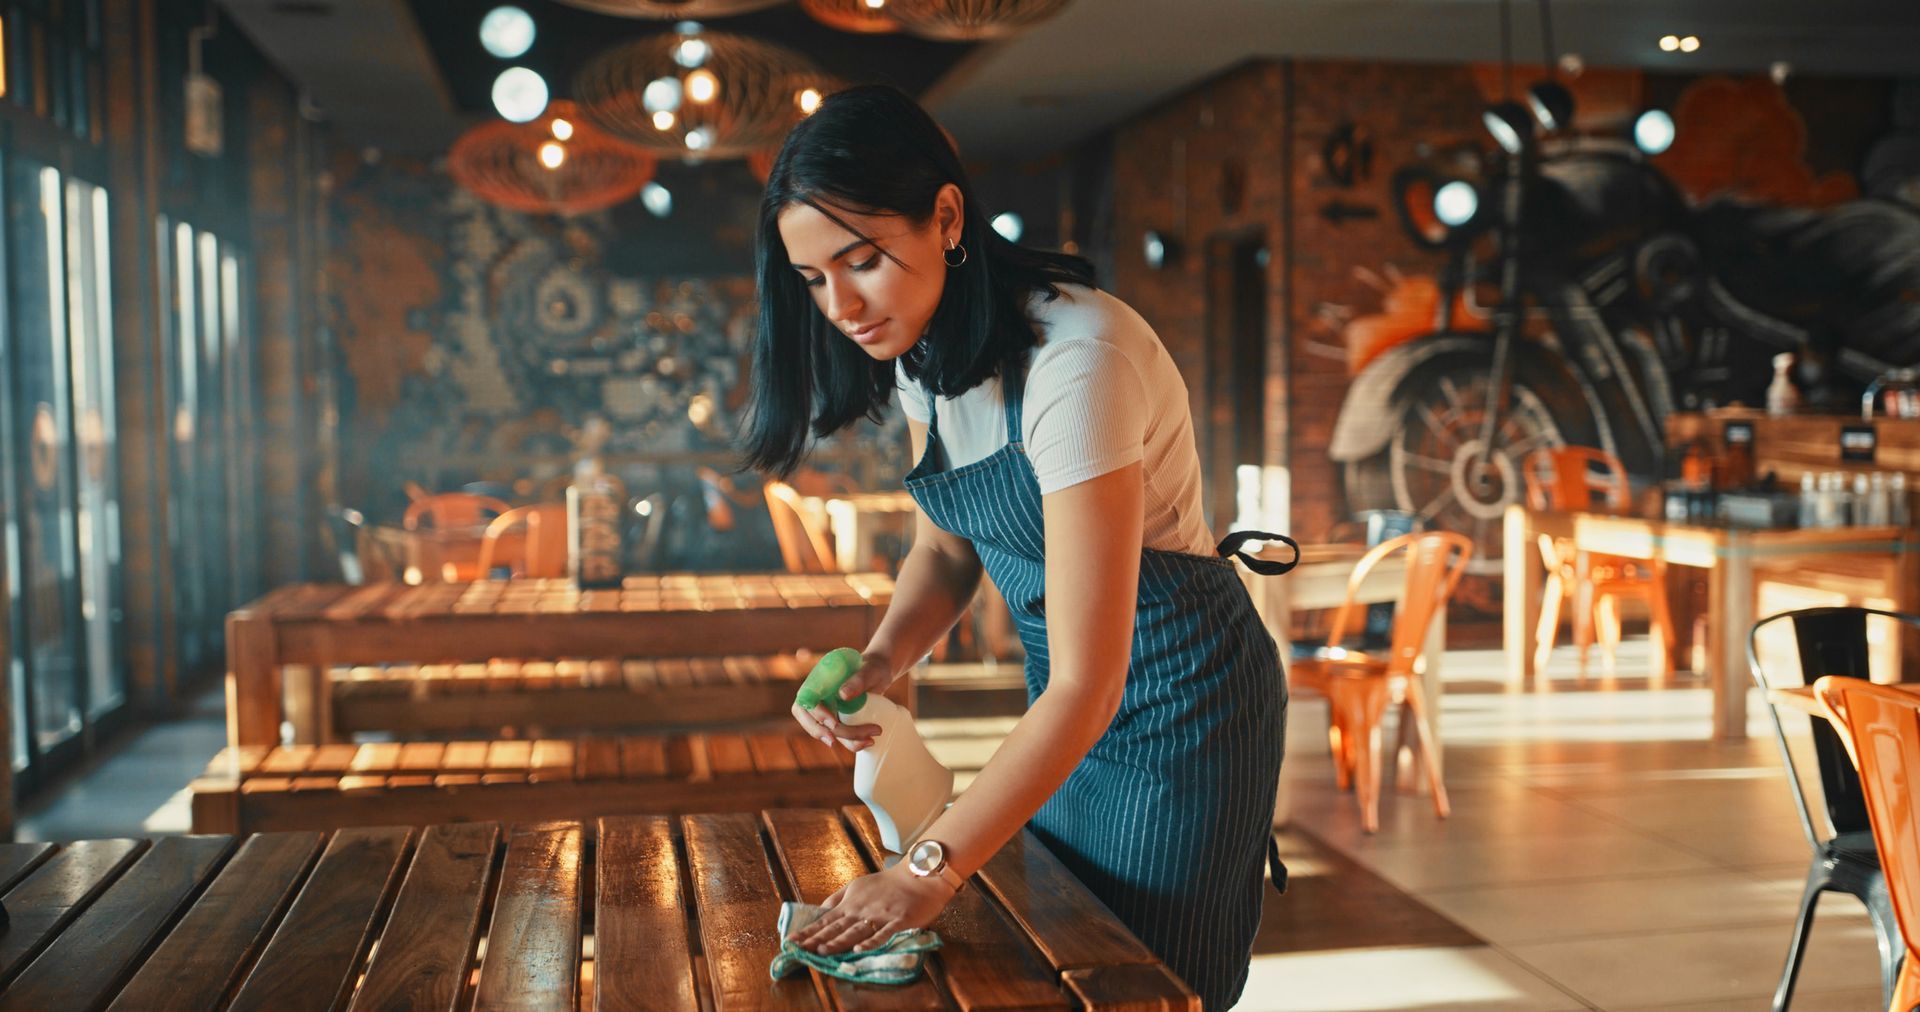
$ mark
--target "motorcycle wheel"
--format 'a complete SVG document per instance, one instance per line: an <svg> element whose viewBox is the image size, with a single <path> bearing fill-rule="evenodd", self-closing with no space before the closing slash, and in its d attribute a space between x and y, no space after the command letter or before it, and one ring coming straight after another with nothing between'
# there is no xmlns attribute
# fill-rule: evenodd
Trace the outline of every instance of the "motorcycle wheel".
<svg viewBox="0 0 1920 1012"><path fill-rule="evenodd" d="M1500 573L1503 552L1503 520L1506 507L1525 500L1521 461L1535 450L1573 445L1599 446L1613 451L1611 436L1572 377L1535 360L1516 361L1507 407L1497 428L1491 455L1481 456L1489 365L1478 356L1447 356L1424 365L1401 385L1386 408L1394 423L1386 449L1368 458L1346 464L1344 472L1349 510L1398 509L1417 514L1428 527L1458 532L1472 538L1477 548L1468 571L1488 575Z"/></svg>

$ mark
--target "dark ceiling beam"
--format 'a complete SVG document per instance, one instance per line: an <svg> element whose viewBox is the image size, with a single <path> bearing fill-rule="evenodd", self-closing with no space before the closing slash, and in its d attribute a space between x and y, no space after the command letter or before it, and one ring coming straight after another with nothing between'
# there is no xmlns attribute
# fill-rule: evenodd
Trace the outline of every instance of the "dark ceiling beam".
<svg viewBox="0 0 1920 1012"><path fill-rule="evenodd" d="M353 143L404 152L442 153L465 125L452 100L450 90L405 0L220 0L225 8L251 39L288 78L303 88L310 101L341 134Z"/></svg>

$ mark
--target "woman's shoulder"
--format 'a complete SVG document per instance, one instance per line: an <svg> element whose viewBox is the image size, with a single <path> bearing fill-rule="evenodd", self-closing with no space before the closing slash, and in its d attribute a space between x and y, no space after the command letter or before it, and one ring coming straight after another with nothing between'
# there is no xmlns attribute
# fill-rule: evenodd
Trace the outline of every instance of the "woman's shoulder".
<svg viewBox="0 0 1920 1012"><path fill-rule="evenodd" d="M1141 365L1164 354L1161 342L1147 321L1122 300L1100 289L1074 285L1060 285L1059 296L1049 299L1046 292L1037 293L1030 305L1030 315L1040 329L1040 354L1043 358L1049 348L1058 348L1075 342L1090 341L1111 345Z"/></svg>

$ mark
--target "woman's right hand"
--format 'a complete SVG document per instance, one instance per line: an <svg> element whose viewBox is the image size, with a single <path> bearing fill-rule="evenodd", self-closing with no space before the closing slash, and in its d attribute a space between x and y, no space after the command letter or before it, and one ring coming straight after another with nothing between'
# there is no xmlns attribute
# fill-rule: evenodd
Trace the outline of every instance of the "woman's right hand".
<svg viewBox="0 0 1920 1012"><path fill-rule="evenodd" d="M796 720L809 736L832 747L837 737L840 744L856 753L870 746L882 729L877 724L842 724L839 714L823 705L805 709L797 702L790 708ZM860 670L841 685L839 696L843 699L852 699L866 692L884 693L898 675L898 669L892 658L883 652L870 650L863 653Z"/></svg>

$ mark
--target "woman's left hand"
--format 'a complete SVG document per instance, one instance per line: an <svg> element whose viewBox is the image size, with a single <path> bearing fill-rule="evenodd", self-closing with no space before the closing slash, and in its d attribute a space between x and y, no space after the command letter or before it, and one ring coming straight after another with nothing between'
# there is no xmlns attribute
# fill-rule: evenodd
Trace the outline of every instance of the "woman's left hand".
<svg viewBox="0 0 1920 1012"><path fill-rule="evenodd" d="M913 876L903 861L883 871L858 878L836 892L821 905L827 910L807 927L788 937L805 949L822 955L878 948L899 931L926 929L955 895L953 891L942 879Z"/></svg>

